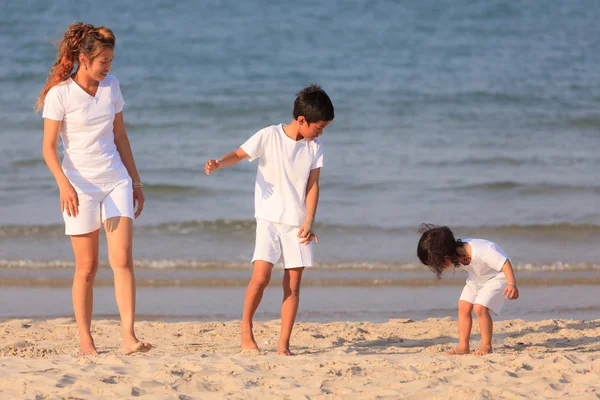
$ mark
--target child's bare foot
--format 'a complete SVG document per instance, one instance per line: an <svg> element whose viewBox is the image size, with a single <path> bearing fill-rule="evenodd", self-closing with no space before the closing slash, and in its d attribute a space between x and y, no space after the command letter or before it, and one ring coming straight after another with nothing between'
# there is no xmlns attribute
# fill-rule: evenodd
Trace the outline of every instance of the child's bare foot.
<svg viewBox="0 0 600 400"><path fill-rule="evenodd" d="M99 354L96 349L93 340L92 341L80 342L80 355L93 355L95 356Z"/></svg>
<svg viewBox="0 0 600 400"><path fill-rule="evenodd" d="M485 355L490 354L493 352L491 346L482 346L472 354L476 355L481 356Z"/></svg>
<svg viewBox="0 0 600 400"><path fill-rule="evenodd" d="M122 350L123 355L128 355L136 353L145 353L149 351L152 347L152 345L148 343L146 343L142 341L136 341L138 342L123 343Z"/></svg>
<svg viewBox="0 0 600 400"><path fill-rule="evenodd" d="M470 351L469 347L460 347L460 346L456 348L446 352L447 355L465 355L470 353Z"/></svg>
<svg viewBox="0 0 600 400"><path fill-rule="evenodd" d="M253 350L260 351L258 346L254 338L252 330L252 325L248 326L243 326L242 324L241 331L241 343L242 351Z"/></svg>

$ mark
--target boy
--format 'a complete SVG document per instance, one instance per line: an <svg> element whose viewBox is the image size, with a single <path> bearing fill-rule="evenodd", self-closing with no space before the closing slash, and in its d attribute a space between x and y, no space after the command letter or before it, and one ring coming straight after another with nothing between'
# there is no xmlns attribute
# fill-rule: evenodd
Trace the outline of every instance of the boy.
<svg viewBox="0 0 600 400"><path fill-rule="evenodd" d="M323 164L322 146L317 138L322 135L324 129L334 118L334 108L330 99L323 89L313 84L298 93L294 103L293 119L289 125L275 125L262 129L249 139L238 149L225 155L220 160L208 160L204 166L207 175L223 167L231 166L246 158L250 160L259 159L255 188L255 217L257 221L255 250L252 261L254 265L253 275L246 291L241 329L242 350L259 350L252 331L253 316L262 298L264 290L270 281L273 266L282 257L285 270L283 281L283 300L281 310L281 332L277 354L290 356L289 342L298 309L301 279L304 267L313 267L312 241L319 242L312 229L318 202L320 169Z"/></svg>

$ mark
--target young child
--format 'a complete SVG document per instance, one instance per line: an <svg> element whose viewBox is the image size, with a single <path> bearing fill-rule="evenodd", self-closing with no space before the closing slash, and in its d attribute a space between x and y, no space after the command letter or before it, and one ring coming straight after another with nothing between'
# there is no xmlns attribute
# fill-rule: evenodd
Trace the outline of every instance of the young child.
<svg viewBox="0 0 600 400"><path fill-rule="evenodd" d="M289 342L298 309L301 279L304 268L313 266L312 240L319 241L312 228L318 203L320 169L323 164L322 145L317 138L322 135L324 129L334 118L334 108L330 99L323 89L314 84L298 93L294 103L293 120L287 125L273 125L258 131L239 148L217 160L208 160L204 166L207 175L223 167L231 166L246 158L251 160L259 159L255 188L255 217L257 221L255 250L252 260L255 268L246 292L241 329L241 340L242 350L259 350L253 335L253 317L271 277L272 267L282 257L285 270L283 281L283 300L281 308L281 333L278 345L278 355L292 355L289 348Z"/></svg>
<svg viewBox="0 0 600 400"><path fill-rule="evenodd" d="M479 355L484 355L492 352L492 338L493 324L490 314L490 310L497 315L501 312L505 297L510 300L517 299L519 294L511 262L505 252L496 244L490 241L482 239L455 239L453 232L447 226L438 226L423 224L420 231L422 235L418 243L417 255L422 263L428 266L440 278L443 271L450 267L461 268L470 273L458 302L458 319L459 341L458 347L446 353L452 355L470 354L469 342L472 323L472 310L476 315L479 322L481 336L481 344L479 349L473 353Z"/></svg>

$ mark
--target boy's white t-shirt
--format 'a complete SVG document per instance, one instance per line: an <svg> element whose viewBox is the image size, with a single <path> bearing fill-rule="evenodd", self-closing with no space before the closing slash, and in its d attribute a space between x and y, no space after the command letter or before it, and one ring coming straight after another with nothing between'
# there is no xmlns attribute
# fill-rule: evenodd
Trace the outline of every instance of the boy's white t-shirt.
<svg viewBox="0 0 600 400"><path fill-rule="evenodd" d="M45 98L43 113L42 117L53 120L62 121L61 134L64 150L64 157L62 163L62 167L68 179L75 185L79 183L102 183L120 180L128 176L127 171L121 160L114 141L114 131L113 126L115 114L121 112L125 103L122 96L118 80L113 75L107 75L99 84L96 96L91 96L70 78L50 89Z"/></svg>
<svg viewBox="0 0 600 400"><path fill-rule="evenodd" d="M460 265L460 269L464 269L470 274L467 280L475 283L482 283L503 273L501 270L505 262L509 259L505 252L495 243L487 240L481 239L468 238L461 241L467 243L471 246L471 261L469 265Z"/></svg>
<svg viewBox="0 0 600 400"><path fill-rule="evenodd" d="M306 218L306 190L308 178L311 170L323 167L323 156L322 145L318 139L308 140L304 139L296 141L287 136L283 129L283 124L267 127L257 132L241 146L242 150L247 153L251 161L259 159L255 188L255 218L293 226L301 226Z"/></svg>

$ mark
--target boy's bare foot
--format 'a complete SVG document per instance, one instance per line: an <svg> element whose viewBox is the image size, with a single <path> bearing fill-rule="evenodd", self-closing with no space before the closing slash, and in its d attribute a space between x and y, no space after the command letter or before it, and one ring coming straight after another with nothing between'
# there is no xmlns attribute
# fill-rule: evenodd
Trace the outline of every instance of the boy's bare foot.
<svg viewBox="0 0 600 400"><path fill-rule="evenodd" d="M243 325L241 328L241 343L242 351L253 350L260 351L258 346L254 338L252 330L252 325L244 327Z"/></svg>
<svg viewBox="0 0 600 400"><path fill-rule="evenodd" d="M96 349L94 344L93 341L89 342L85 341L87 342L80 342L80 355L93 355L95 356L99 354Z"/></svg>
<svg viewBox="0 0 600 400"><path fill-rule="evenodd" d="M149 351L152 347L152 345L148 343L146 343L142 341L136 341L138 342L130 343L123 343L122 350L123 355L128 355L136 353L145 353Z"/></svg>
<svg viewBox="0 0 600 400"><path fill-rule="evenodd" d="M447 355L463 355L470 354L470 350L469 347L464 348L462 347L458 347L456 348L446 352Z"/></svg>
<svg viewBox="0 0 600 400"><path fill-rule="evenodd" d="M491 346L479 346L481 347L472 354L476 355L481 356L485 355L490 354L493 352Z"/></svg>

